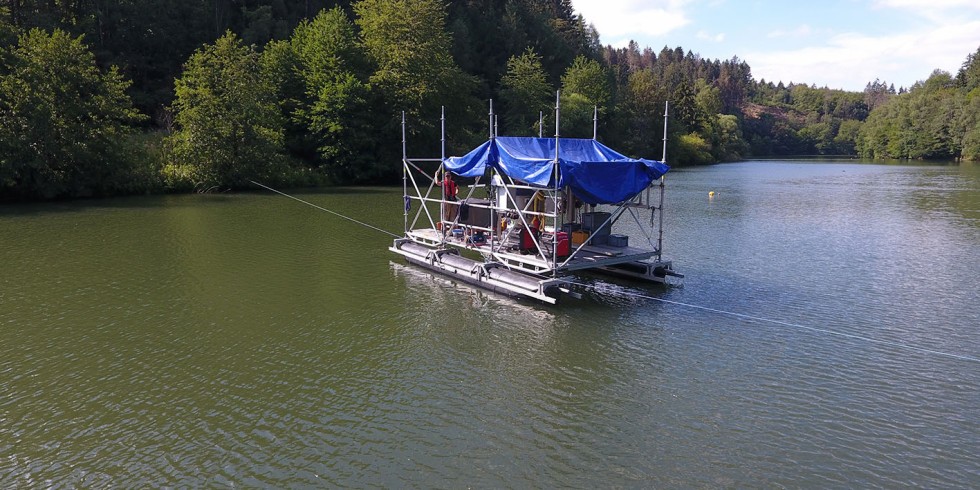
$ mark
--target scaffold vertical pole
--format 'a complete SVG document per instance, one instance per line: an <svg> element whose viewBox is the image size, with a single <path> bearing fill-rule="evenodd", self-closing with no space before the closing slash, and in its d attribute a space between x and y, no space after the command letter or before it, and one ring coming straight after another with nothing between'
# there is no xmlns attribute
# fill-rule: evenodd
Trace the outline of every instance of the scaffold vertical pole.
<svg viewBox="0 0 980 490"><path fill-rule="evenodd" d="M406 115L405 111L402 111L402 146L403 168L403 190L404 210L404 232L408 233L408 224L409 206L410 200L407 189L407 183L409 168L407 160L406 137Z"/></svg>
<svg viewBox="0 0 980 490"><path fill-rule="evenodd" d="M441 154L439 168L441 175L441 187L440 217L440 226L442 230L442 242L444 243L447 232L446 227L446 223L448 216L445 215L447 198L446 191L446 177L447 179L445 164L445 109L443 105L441 108Z"/></svg>
<svg viewBox="0 0 980 490"><path fill-rule="evenodd" d="M555 120L555 156L553 173L554 183L554 195L553 199L554 203L553 219L552 246L552 277L557 277L558 252L557 249L558 225L557 214L557 199L560 188L559 187L560 172L559 168L560 154L560 91L556 91ZM547 203L547 198L544 202ZM547 205L545 204L545 211Z"/></svg>
<svg viewBox="0 0 980 490"><path fill-rule="evenodd" d="M594 106L593 130L593 140L597 140L597 135L598 115L597 106Z"/></svg>
<svg viewBox="0 0 980 490"><path fill-rule="evenodd" d="M658 208L659 222L657 253L658 257L662 257L663 251L663 235L664 213L665 175L660 177L660 196ZM663 147L662 154L662 162L666 165L667 143L667 134L669 105L669 101L665 101L664 122Z"/></svg>

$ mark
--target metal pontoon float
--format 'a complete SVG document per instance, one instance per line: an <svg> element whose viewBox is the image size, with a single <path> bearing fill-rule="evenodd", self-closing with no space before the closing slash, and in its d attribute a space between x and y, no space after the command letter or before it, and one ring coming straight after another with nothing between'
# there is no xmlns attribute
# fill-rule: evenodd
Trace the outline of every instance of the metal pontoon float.
<svg viewBox="0 0 980 490"><path fill-rule="evenodd" d="M495 119L491 103L489 140L462 157L445 157L445 113L442 117L442 158L409 158L406 153L406 120L402 116L403 152L404 236L395 239L389 250L402 256L410 263L456 278L466 283L511 296L533 298L553 305L561 294L578 295L570 275L582 271L605 273L665 284L668 276L683 277L662 257L664 185L666 147L661 161L628 158L599 143L595 137L596 113L593 139L572 139L559 137L560 104L556 103L556 137L497 137ZM449 171L468 181L466 198L456 200L446 194L446 187L441 183ZM628 216L631 228L645 238L646 248L628 243L632 237L611 233L615 225ZM663 142L666 146L667 109L665 105ZM434 174L422 168L437 163ZM644 212L649 212L649 219L640 219Z"/></svg>

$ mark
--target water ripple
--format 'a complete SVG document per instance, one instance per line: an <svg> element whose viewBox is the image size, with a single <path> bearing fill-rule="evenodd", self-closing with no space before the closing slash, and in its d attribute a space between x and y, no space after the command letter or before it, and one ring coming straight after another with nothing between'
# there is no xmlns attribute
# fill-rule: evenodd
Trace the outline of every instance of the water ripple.
<svg viewBox="0 0 980 490"><path fill-rule="evenodd" d="M883 341L976 356L980 349L975 322L980 313L971 293L977 270L976 177L952 168L931 171L904 167L762 164L757 162L679 172L671 186L668 249L688 277L683 288L647 288L605 279L581 278L603 291L555 308L499 297L391 260L386 238L264 195L186 196L141 199L32 216L0 215L0 336L0 487L13 487L681 487L969 487L980 478L976 450L980 424L980 373L972 363L865 341L646 300L650 296ZM399 191L375 190L312 194L303 198L346 214L376 217L379 226L397 230L402 216L378 210L402 209ZM709 203L702 189L709 187L721 192Z"/></svg>

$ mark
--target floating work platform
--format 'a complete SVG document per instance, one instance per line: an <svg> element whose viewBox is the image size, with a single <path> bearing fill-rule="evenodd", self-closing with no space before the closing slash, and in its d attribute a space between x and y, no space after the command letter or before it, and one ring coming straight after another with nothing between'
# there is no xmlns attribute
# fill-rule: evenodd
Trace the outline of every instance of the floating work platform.
<svg viewBox="0 0 980 490"><path fill-rule="evenodd" d="M651 252L638 249L617 250L612 247L585 247L585 252L561 268L563 274L556 277L545 277L526 271L526 266L547 270L547 264L538 257L516 253L499 254L508 262L524 266L524 268L509 268L506 262L480 260L462 256L458 247L436 248L419 243L410 238L395 239L389 250L403 256L408 262L457 279L463 282L512 297L527 297L553 304L563 295L576 296L574 277L567 274L576 271L585 271L608 274L657 283L665 283L668 276L681 276L672 270L672 264L668 261L645 261L652 256Z"/></svg>
<svg viewBox="0 0 980 490"><path fill-rule="evenodd" d="M573 274L580 272L601 273L665 284L668 277L682 277L662 256L664 175L670 168L661 161L628 158L592 139L500 137L492 133L488 141L462 157L415 159L406 157L403 143L405 235L395 239L389 250L404 257L408 262L482 288L511 296L526 297L553 304L563 295L579 296ZM640 232L632 236L613 232L622 218L630 222L628 229ZM467 194L461 200L459 189ZM556 122L560 114L556 105Z"/></svg>

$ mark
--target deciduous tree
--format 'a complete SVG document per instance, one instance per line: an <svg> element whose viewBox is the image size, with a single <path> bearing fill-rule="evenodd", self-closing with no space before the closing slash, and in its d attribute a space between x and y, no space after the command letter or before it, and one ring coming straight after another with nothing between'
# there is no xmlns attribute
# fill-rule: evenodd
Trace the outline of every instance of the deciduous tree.
<svg viewBox="0 0 980 490"><path fill-rule="evenodd" d="M284 178L283 122L274 97L275 91L268 77L264 76L258 54L253 47L244 45L235 34L228 32L213 44L205 46L191 56L182 75L176 80L175 121L178 129L169 139L171 165L176 169L184 168L175 174L190 176L193 185L200 190L216 187L246 188L251 180L277 182Z"/></svg>
<svg viewBox="0 0 980 490"><path fill-rule="evenodd" d="M594 109L598 110L600 117L610 113L612 99L611 78L609 72L600 65L598 61L579 56L566 71L562 78L562 112L561 131L563 135L574 137L591 137L593 133ZM605 119L599 119L605 123Z"/></svg>
<svg viewBox="0 0 980 490"><path fill-rule="evenodd" d="M49 34L39 29L33 29L18 38L17 44L6 53L8 64L0 76L0 193L22 197L41 197L80 196L125 191L127 178L134 170L132 155L126 155L124 144L132 131L129 125L142 119L126 93L129 84L114 66L103 72L97 67L92 53L79 37L73 37L59 29Z"/></svg>
<svg viewBox="0 0 980 490"><path fill-rule="evenodd" d="M370 88L366 81L369 75L367 64L356 38L353 25L342 10L338 7L320 12L312 21L301 23L294 31L289 43L295 65L294 72L304 93L294 95L298 100L293 109L288 115L297 125L297 129L315 152L319 166L336 182L362 181L375 177L376 165L371 150Z"/></svg>
<svg viewBox="0 0 980 490"><path fill-rule="evenodd" d="M553 89L547 81L540 57L533 49L529 48L521 55L512 57L507 64L507 72L501 80L501 96L504 108L503 115L508 134L515 135L538 134L533 130L539 121L539 113L544 112L549 112L551 108L549 103L554 97Z"/></svg>

